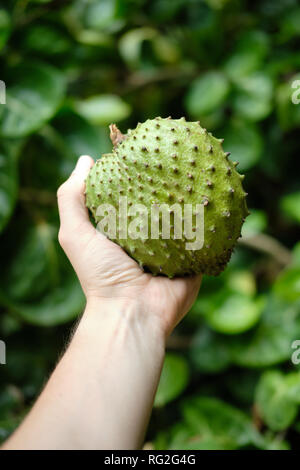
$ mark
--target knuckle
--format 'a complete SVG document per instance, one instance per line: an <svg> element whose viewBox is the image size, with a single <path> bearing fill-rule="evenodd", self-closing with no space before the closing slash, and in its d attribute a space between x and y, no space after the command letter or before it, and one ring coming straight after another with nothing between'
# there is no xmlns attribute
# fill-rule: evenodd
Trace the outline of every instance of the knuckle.
<svg viewBox="0 0 300 470"><path fill-rule="evenodd" d="M69 238L66 232L61 228L60 227L58 234L58 240L60 245L64 248L68 243L68 238Z"/></svg>
<svg viewBox="0 0 300 470"><path fill-rule="evenodd" d="M68 186L67 187L67 182L64 183L58 188L57 193L57 198L59 199L65 195L63 194L66 194Z"/></svg>
<svg viewBox="0 0 300 470"><path fill-rule="evenodd" d="M83 188L81 183L79 182L72 175L58 188L57 193L57 198L60 199L67 197L73 196L77 194L81 193Z"/></svg>

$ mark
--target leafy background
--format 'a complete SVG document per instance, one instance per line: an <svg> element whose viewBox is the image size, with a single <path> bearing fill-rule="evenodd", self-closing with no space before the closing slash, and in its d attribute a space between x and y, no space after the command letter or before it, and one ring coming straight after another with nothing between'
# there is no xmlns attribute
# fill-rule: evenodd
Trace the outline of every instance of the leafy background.
<svg viewBox="0 0 300 470"><path fill-rule="evenodd" d="M85 305L81 289L57 241L58 221L55 190L69 174L80 153L89 153L95 158L110 150L108 123L116 121L123 131L140 121L160 115L198 120L217 136L225 138L224 146L239 163L239 170L246 174L245 182L251 214L243 229L243 236L226 271L219 278L205 278L199 297L189 314L170 339L164 368L144 448L169 449L276 449L299 448L300 371L291 361L293 340L300 339L300 252L299 235L300 211L299 152L300 105L291 104L292 82L300 76L300 8L297 0L67 0L8 0L0 3L0 77L7 85L7 103L0 106L0 227L1 231L0 338L7 343L7 365L0 365L0 439L4 440L27 412L56 362L74 321Z"/></svg>

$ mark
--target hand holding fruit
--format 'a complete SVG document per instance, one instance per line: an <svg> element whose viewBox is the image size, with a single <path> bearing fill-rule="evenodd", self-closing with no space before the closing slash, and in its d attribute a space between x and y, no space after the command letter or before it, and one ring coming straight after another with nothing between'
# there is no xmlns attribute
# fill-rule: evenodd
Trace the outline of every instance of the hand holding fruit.
<svg viewBox="0 0 300 470"><path fill-rule="evenodd" d="M142 310L153 317L153 323L156 320L164 335L168 335L189 309L197 295L201 280L201 276L178 278L171 280L165 277L154 277L150 274L143 271L136 262L127 255L119 246L108 239L97 230L90 222L84 196L85 180L93 164L93 160L88 156L81 156L75 169L67 181L58 189L58 200L61 223L59 234L59 241L71 262L78 276L87 299L87 303L103 299L118 299L122 302L138 304L138 311Z"/></svg>

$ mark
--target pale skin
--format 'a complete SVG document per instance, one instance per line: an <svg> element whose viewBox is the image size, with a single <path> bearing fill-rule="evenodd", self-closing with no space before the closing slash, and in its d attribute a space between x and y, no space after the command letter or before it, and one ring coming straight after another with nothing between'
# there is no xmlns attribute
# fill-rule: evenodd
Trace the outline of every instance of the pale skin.
<svg viewBox="0 0 300 470"><path fill-rule="evenodd" d="M4 444L1 449L136 449L141 447L149 419L164 359L166 339L188 311L197 296L202 276L170 279L161 276L155 277L142 271L136 262L129 257L121 248L98 232L90 222L84 196L85 179L94 161L88 156L81 156L70 178L58 189L58 202L60 217L59 241L76 272L86 297L86 307L72 340L41 394L22 424Z"/></svg>

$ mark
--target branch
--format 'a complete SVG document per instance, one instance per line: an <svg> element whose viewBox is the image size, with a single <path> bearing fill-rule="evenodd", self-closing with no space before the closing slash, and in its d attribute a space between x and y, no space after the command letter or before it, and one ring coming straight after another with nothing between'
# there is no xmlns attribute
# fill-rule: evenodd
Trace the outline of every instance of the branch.
<svg viewBox="0 0 300 470"><path fill-rule="evenodd" d="M270 236L262 233L255 235L238 239L238 244L244 246L248 247L267 254L274 258L280 265L284 267L290 264L292 260L292 256L289 250L278 241Z"/></svg>
<svg viewBox="0 0 300 470"><path fill-rule="evenodd" d="M125 84L125 88L123 85L123 93L121 94L132 92L139 88L155 83L165 81L171 81L179 79L187 79L191 80L198 75L199 71L194 69L186 68L170 67L165 68L146 73L140 71L132 73L128 78Z"/></svg>

